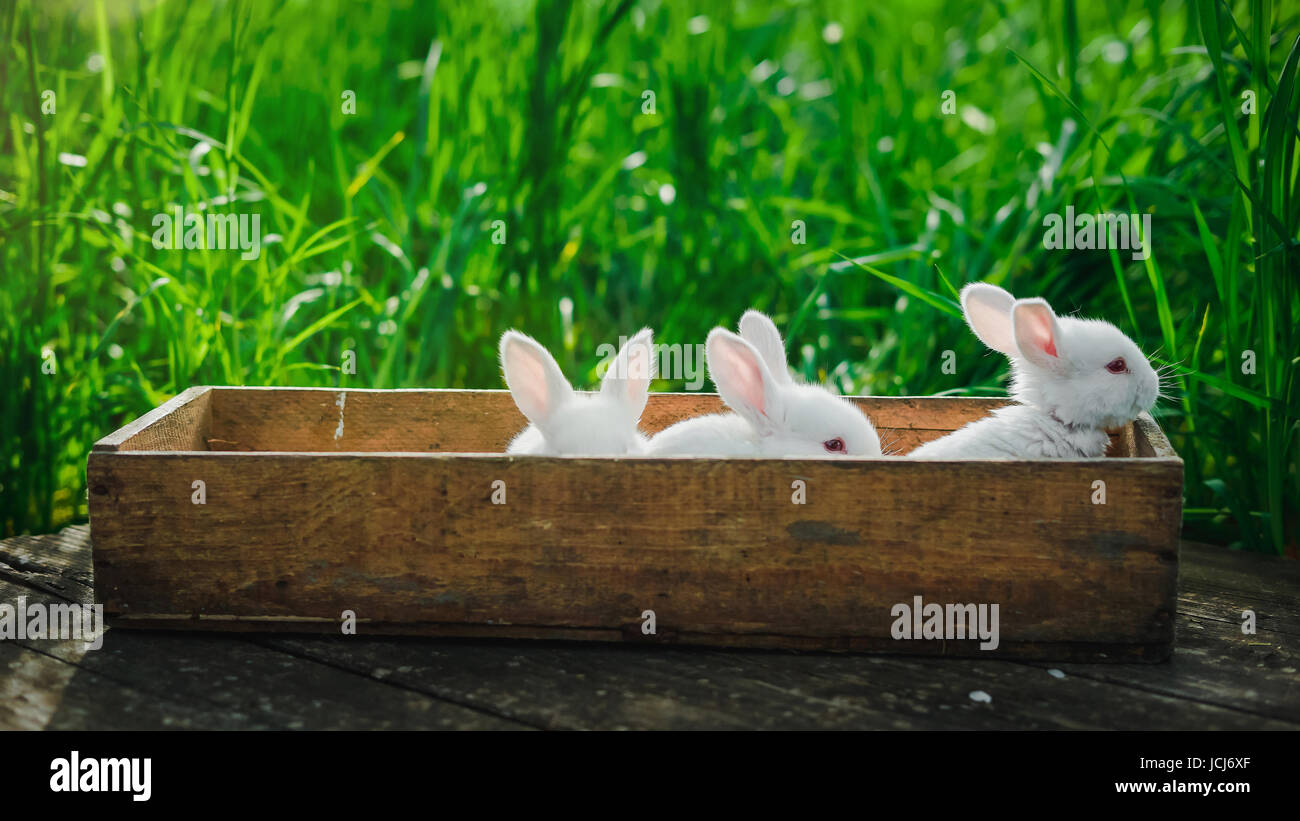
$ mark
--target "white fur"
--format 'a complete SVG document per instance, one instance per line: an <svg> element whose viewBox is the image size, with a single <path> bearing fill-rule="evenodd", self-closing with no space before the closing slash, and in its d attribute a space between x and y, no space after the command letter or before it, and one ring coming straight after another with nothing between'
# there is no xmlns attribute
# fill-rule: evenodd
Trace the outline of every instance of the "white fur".
<svg viewBox="0 0 1300 821"><path fill-rule="evenodd" d="M783 343L773 321L755 310L742 316L740 337L722 328L714 328L706 340L706 358L711 378L732 413L707 415L680 421L651 438L646 454L654 456L880 457L880 439L868 418L852 403L821 386L795 383L786 366ZM839 438L846 444L844 452L829 452L824 443Z"/></svg>
<svg viewBox="0 0 1300 821"><path fill-rule="evenodd" d="M538 343L524 334L511 330L502 335L499 350L504 377L518 408L531 423L507 446L506 453L563 456L605 456L638 455L644 452L647 438L636 428L646 403L654 365L651 330L643 329L624 345L610 365L598 392L583 395L572 389L552 356Z"/></svg>
<svg viewBox="0 0 1300 821"><path fill-rule="evenodd" d="M1091 458L1104 456L1108 441L1106 429L1128 424L1153 406L1158 394L1158 377L1136 345L1114 326L1105 321L1056 316L1046 301L1039 298L1017 300L1003 289L985 283L972 283L962 290L961 298L964 315L973 332L989 347L1008 356L1012 367L1012 397L1019 403L995 411L987 417L913 450L907 457L918 459L1033 458ZM1106 365L1122 357L1129 373L1110 373Z"/></svg>

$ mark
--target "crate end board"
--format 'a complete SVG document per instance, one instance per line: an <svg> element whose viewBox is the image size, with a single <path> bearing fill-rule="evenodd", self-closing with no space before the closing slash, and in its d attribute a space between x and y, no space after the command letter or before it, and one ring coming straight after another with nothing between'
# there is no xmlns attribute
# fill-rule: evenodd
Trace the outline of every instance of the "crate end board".
<svg viewBox="0 0 1300 821"><path fill-rule="evenodd" d="M1156 659L1172 645L1183 466L1149 418L1115 433L1116 458L1057 462L860 460L560 459L440 451L478 430L480 442L516 425L498 391L365 391L261 390L213 388L186 393L120 432L91 454L88 467L97 594L119 626L163 626L205 630L330 629L348 609L374 632L520 637L618 637L648 609L680 644L959 654L963 644L891 640L889 608L920 593L931 603L1000 605L1002 646L983 655L1050 658ZM883 416L923 439L979 417L999 403L983 400L869 399ZM348 407L361 411L347 423L374 424L381 432L355 451L331 451L314 428L332 436ZM660 419L696 409L717 398L683 394L661 399ZM294 439L297 449L226 448L226 442L274 448L277 430Z"/></svg>

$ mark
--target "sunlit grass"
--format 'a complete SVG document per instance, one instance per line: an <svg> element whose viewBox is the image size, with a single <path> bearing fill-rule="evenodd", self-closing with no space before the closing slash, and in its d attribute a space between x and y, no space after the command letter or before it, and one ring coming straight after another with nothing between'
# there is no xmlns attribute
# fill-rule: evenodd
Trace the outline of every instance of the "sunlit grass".
<svg viewBox="0 0 1300 821"><path fill-rule="evenodd" d="M650 324L661 342L696 342L752 305L774 313L791 338L791 361L809 378L826 378L843 390L879 394L998 393L1005 360L986 354L953 312L956 288L976 278L1049 299L1059 310L1109 318L1156 356L1169 375L1160 418L1186 462L1187 534L1278 553L1296 545L1297 465L1297 138L1296 10L1264 2L1062 4L957 2L788 4L291 2L16 2L0 6L0 531L45 530L85 516L84 463L91 442L188 385L207 384L500 387L494 344L504 328L521 327L549 346L574 380L591 382L599 344ZM154 249L151 218L172 205L260 215L265 247L255 261L227 251ZM1042 217L1066 209L1152 214L1152 255L1138 262L1125 252L1044 250ZM940 370L944 350L957 353L957 374ZM340 371L346 351L356 356L356 374ZM41 113L45 91L54 91L55 113ZM1244 91L1254 93L1254 114L1242 113ZM356 114L344 113L344 92L354 93Z"/></svg>

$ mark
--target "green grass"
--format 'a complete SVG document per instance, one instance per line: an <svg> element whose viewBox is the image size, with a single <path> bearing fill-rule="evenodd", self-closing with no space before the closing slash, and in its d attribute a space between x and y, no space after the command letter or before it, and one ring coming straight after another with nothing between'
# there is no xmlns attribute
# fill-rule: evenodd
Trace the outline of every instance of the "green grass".
<svg viewBox="0 0 1300 821"><path fill-rule="evenodd" d="M577 382L592 382L598 345L650 324L660 341L691 343L755 305L790 329L792 363L846 391L882 394L1000 393L1005 360L986 354L953 311L956 288L978 278L1049 299L1059 310L1109 318L1176 372L1177 393L1157 411L1186 462L1186 534L1250 549L1294 555L1299 523L1297 360L1300 356L1297 161L1299 91L1296 8L1268 2L1040 2L790 3L367 3L0 0L0 533L43 531L86 516L84 461L93 440L192 384L500 387L494 343L512 325L539 337ZM224 251L154 249L152 216L174 205L260 215L266 247L255 261ZM1152 255L1042 249L1044 214L1080 210L1152 213ZM941 372L943 351L957 352L957 374ZM956 114L941 111L944 90L955 92ZM343 92L355 92L356 115L342 112ZM794 220L806 225L806 244L792 243ZM345 351L356 355L356 374L340 371ZM55 113L42 113L44 91L54 91ZM1244 91L1254 93L1255 114L1242 113ZM494 221L504 221L506 242L493 243ZM1241 371L1245 351L1255 356L1255 374Z"/></svg>

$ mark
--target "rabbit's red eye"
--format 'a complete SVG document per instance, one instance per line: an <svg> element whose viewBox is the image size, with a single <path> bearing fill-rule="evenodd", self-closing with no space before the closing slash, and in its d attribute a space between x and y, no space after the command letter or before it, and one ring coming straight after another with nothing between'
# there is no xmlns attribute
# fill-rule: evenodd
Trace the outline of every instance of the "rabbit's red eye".
<svg viewBox="0 0 1300 821"><path fill-rule="evenodd" d="M837 453L845 452L846 448L845 441L841 438L837 437L826 441L823 444L825 448L828 452Z"/></svg>
<svg viewBox="0 0 1300 821"><path fill-rule="evenodd" d="M1123 358L1117 358L1106 364L1106 369L1113 374L1119 374L1128 372L1127 366Z"/></svg>

